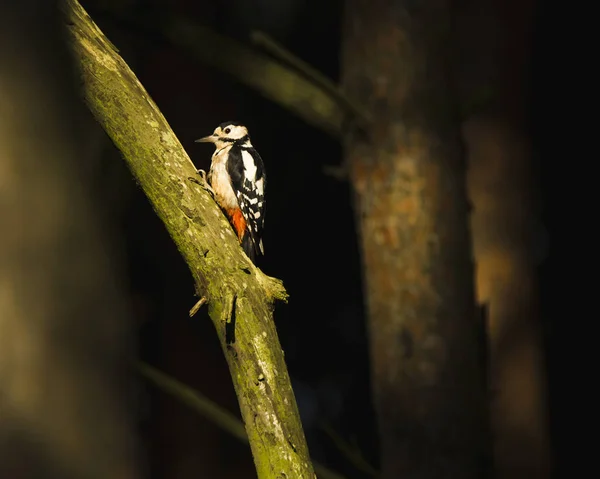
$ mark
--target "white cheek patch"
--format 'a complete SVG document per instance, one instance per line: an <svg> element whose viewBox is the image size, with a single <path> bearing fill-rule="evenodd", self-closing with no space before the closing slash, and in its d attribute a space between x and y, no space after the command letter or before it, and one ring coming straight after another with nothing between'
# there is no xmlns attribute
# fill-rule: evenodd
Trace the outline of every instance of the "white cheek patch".
<svg viewBox="0 0 600 479"><path fill-rule="evenodd" d="M240 139L249 134L247 130L244 126L240 126L239 125L231 127L231 131L229 135L227 135L231 138L236 139Z"/></svg>

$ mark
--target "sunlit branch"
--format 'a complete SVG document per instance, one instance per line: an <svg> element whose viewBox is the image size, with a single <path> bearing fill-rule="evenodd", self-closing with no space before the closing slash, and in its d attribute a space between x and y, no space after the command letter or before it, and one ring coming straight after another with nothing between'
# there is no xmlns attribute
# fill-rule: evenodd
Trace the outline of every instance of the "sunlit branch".
<svg viewBox="0 0 600 479"><path fill-rule="evenodd" d="M199 295L207 298L208 310L227 361L254 459L259 479L314 477L314 473L283 354L273 319L274 300L287 300L287 294L281 282L262 273L245 255L226 219L208 192L193 180L197 173L193 164L162 114L126 63L76 0L66 0L63 4L73 52L80 68L84 97L93 115L120 151L128 166L189 267Z"/></svg>
<svg viewBox="0 0 600 479"><path fill-rule="evenodd" d="M240 420L228 411L204 396L198 391L182 383L153 367L143 362L139 362L136 367L141 375L158 388L175 398L241 441L247 443L248 439L244 426ZM319 479L345 479L345 477L316 462L312 462Z"/></svg>

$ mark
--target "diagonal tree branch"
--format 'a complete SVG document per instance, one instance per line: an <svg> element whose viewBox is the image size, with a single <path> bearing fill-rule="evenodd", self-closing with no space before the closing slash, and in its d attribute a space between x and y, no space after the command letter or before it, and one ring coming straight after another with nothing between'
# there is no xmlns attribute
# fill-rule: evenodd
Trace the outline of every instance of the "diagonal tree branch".
<svg viewBox="0 0 600 479"><path fill-rule="evenodd" d="M340 136L349 117L354 116L347 106L320 85L298 73L294 69L272 60L271 58L232 39L218 34L187 19L179 16L171 16L164 21L159 30L171 44L186 50L197 59L234 77L239 81L275 103L285 108L311 125L318 128L335 137Z"/></svg>
<svg viewBox="0 0 600 479"><path fill-rule="evenodd" d="M268 52L286 64L292 67L311 81L316 86L320 87L330 95L342 107L355 116L356 121L362 128L366 128L371 122L371 120L363 108L346 95L336 83L311 65L298 57L265 33L260 31L253 31L251 34L251 40L254 44Z"/></svg>
<svg viewBox="0 0 600 479"><path fill-rule="evenodd" d="M247 443L248 438L243 425L238 418L197 391L149 365L140 361L137 365L138 373L155 386L171 396L177 399L195 411L216 424L224 430L241 441ZM314 467L319 479L346 479L342 475L314 461Z"/></svg>
<svg viewBox="0 0 600 479"><path fill-rule="evenodd" d="M346 442L341 435L337 433L333 427L328 423L324 422L320 424L320 429L327 435L337 448L343 455L354 467L370 477L376 478L380 475L379 471L368 462L363 455L358 445Z"/></svg>
<svg viewBox="0 0 600 479"><path fill-rule="evenodd" d="M265 275L245 256L225 218L212 199L193 179L197 175L194 166L158 108L124 61L76 0L65 0L64 5L73 51L80 65L85 98L92 113L121 152L131 171L164 224L191 271L199 295L207 298L209 312L227 360L254 458L259 478L312 478L314 474L289 377L272 317L273 301L286 300L287 295L281 282Z"/></svg>
<svg viewBox="0 0 600 479"><path fill-rule="evenodd" d="M265 54L236 40L220 34L185 17L168 13L139 15L122 11L116 12L111 9L101 8L93 11L111 21L126 25L144 34L158 35L172 46L184 51L198 61L221 71L303 120L308 124L321 130L335 138L340 138L346 126L353 125L363 128L370 120L366 112L353 102L330 80L271 40L266 46L264 36L259 36L260 46L269 51L273 56ZM273 55L285 63L274 60Z"/></svg>

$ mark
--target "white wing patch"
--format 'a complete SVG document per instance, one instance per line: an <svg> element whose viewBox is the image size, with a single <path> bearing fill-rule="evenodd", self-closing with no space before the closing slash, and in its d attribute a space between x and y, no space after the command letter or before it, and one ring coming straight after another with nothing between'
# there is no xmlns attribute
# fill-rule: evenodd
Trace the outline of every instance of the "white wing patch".
<svg viewBox="0 0 600 479"><path fill-rule="evenodd" d="M262 177L261 179L256 182L256 188L259 193L259 194L261 197L264 193L264 182ZM256 167L255 170L256 172ZM259 206L261 206L260 204Z"/></svg>
<svg viewBox="0 0 600 479"><path fill-rule="evenodd" d="M257 180L258 170L257 161L262 165L261 160L257 153L250 152L242 148L240 153L243 166L243 174L241 183L237 192L237 201L247 222L255 248L259 249L264 255L264 248L260 236L264 222L264 203L265 181L264 175ZM255 159L254 154L257 156Z"/></svg>
<svg viewBox="0 0 600 479"><path fill-rule="evenodd" d="M245 178L251 182L254 182L256 176L257 168L254 160L251 154L247 150L242 150L242 158L244 166L245 172ZM258 181L262 183L262 179ZM261 195L262 193L262 187L261 189Z"/></svg>

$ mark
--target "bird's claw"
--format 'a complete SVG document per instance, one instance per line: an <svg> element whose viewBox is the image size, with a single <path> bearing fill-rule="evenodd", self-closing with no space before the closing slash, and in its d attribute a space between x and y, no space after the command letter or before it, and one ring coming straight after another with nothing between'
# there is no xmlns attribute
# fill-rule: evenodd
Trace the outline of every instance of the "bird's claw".
<svg viewBox="0 0 600 479"><path fill-rule="evenodd" d="M203 169L198 169L197 172L198 176L201 178L201 182L196 179L189 178L191 180L200 186L207 191L214 197L214 191L210 185L209 184L206 177L206 173Z"/></svg>
<svg viewBox="0 0 600 479"><path fill-rule="evenodd" d="M205 170L199 169L196 170L197 174L201 177L203 181L207 183L206 177L206 173Z"/></svg>

